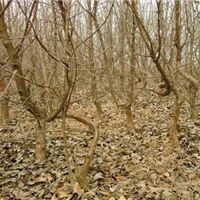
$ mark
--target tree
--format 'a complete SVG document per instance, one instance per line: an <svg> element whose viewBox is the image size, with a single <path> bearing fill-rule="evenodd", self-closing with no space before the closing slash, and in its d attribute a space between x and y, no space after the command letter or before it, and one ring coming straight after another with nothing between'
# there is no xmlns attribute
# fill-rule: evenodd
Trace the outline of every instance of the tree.
<svg viewBox="0 0 200 200"><path fill-rule="evenodd" d="M67 101L69 102L71 94L75 82L72 82L67 91L65 91L61 99L60 103L54 111L47 116L47 110L38 106L38 103L32 100L33 97L27 87L26 81L24 77L22 64L20 61L21 56L20 51L25 40L25 38L30 32L32 30L38 42L42 48L51 58L59 63L65 67L66 76L68 76L68 69L71 61L67 60L67 63L58 58L48 51L42 42L39 38L33 24L36 18L37 12L38 1L33 1L30 12L28 17L21 6L19 2L16 3L22 12L26 20L26 23L23 37L19 44L15 47L9 35L4 15L5 13L2 14L0 20L0 37L7 52L9 59L12 64L13 73L16 69L16 74L15 79L17 88L22 102L23 102L24 108L28 111L34 116L38 123L38 130L36 134L36 160L42 160L46 158L46 145L45 130L45 126L46 122L49 122L55 119L65 106ZM5 9L2 2L0 2L0 9L1 13ZM70 43L71 38L68 38L68 43ZM66 31L71 31L66 27ZM71 82L67 79L69 84ZM67 25L70 26L70 24Z"/></svg>

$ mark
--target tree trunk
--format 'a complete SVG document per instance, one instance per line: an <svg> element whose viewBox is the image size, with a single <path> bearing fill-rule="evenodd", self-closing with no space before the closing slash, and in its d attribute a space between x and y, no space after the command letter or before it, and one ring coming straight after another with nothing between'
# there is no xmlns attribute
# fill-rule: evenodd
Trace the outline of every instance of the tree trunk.
<svg viewBox="0 0 200 200"><path fill-rule="evenodd" d="M179 97L176 97L175 102L175 108L173 114L172 112L171 121L170 130L169 135L170 133L170 138L173 144L176 148L180 148L180 145L178 137L177 127L180 114L181 104L182 103Z"/></svg>
<svg viewBox="0 0 200 200"><path fill-rule="evenodd" d="M112 26L107 27L111 30L108 31L111 33L109 39L110 46L111 48L109 52L109 55L107 55L106 51L106 47L103 39L103 35L100 29L99 30L99 25L97 17L97 8L98 2L99 1L95 0L94 11L93 17L94 19L94 24L97 30L97 32L101 47L103 51L104 66L106 67L106 76L108 83L109 88L112 100L113 100L117 107L118 107L118 103L117 99L115 95L115 92L113 84L113 77L111 73L110 66L112 66L113 62L113 58L112 60L113 55L111 54L113 54L112 50L113 46L112 31ZM111 13L112 8L111 6L110 13Z"/></svg>
<svg viewBox="0 0 200 200"><path fill-rule="evenodd" d="M87 187L87 177L90 165L94 155L98 141L99 137L99 130L100 120L99 122L95 122L95 124L94 124L83 118L78 116L76 116L72 114L67 114L66 117L71 118L78 121L79 122L89 127L92 131L94 135L94 137L90 146L89 149L88 153L84 161L84 163L81 170L80 174L78 178L78 182L80 183L81 188L86 189Z"/></svg>
<svg viewBox="0 0 200 200"><path fill-rule="evenodd" d="M0 126L3 126L1 127L8 125L9 119L9 114L8 101L4 96L4 95L9 96L6 94L2 94L4 93L6 88L6 84L4 80L0 80L0 95L1 93L0 97L1 95L0 102Z"/></svg>
<svg viewBox="0 0 200 200"><path fill-rule="evenodd" d="M178 66L178 68L181 64L181 27L181 21L180 15L181 17L181 11L180 2L181 1L177 0L175 2L175 38L176 56L176 66ZM180 145L177 134L178 134L177 129L178 122L180 114L181 105L180 94L178 94L178 91L174 91L175 95L175 109L173 114L172 115L171 122L170 135L172 142L175 147L180 148Z"/></svg>
<svg viewBox="0 0 200 200"><path fill-rule="evenodd" d="M1 100L0 103L0 124L1 126L5 126L8 125L9 121L9 113L8 104L8 100L4 99L5 100Z"/></svg>
<svg viewBox="0 0 200 200"><path fill-rule="evenodd" d="M87 177L91 161L93 160L93 158L96 148L99 137L99 131L97 126L95 126L94 131L94 137L91 145L90 146L89 151L86 157L83 165L82 168L79 178L79 181L81 188L86 189L87 187Z"/></svg>
<svg viewBox="0 0 200 200"><path fill-rule="evenodd" d="M198 119L198 111L196 103L196 98L198 90L192 86L190 86L189 91L189 95L188 93L189 97L189 102L191 111L189 112L191 112L191 116L190 116L192 120L194 120Z"/></svg>
<svg viewBox="0 0 200 200"><path fill-rule="evenodd" d="M36 129L35 138L36 142L35 149L35 156L37 161L42 161L46 159L46 126L45 128L46 124L45 121L41 119L39 122L39 125L37 131Z"/></svg>
<svg viewBox="0 0 200 200"><path fill-rule="evenodd" d="M131 107L132 108L131 104L129 104L125 106L126 121L127 130L128 132L132 132L134 129L133 118L132 111Z"/></svg>
<svg viewBox="0 0 200 200"><path fill-rule="evenodd" d="M93 37L90 37L88 41L88 51L89 61L89 65L92 70L91 71L92 76L91 79L91 92L93 99L94 104L96 108L96 115L97 119L101 119L100 118L103 112L102 109L101 104L98 97L98 90L97 79L97 75L95 63L94 56L94 46ZM92 1L91 0L87 0L87 5L89 13L88 14L88 35L92 35L93 29L93 25L92 10L92 4L91 6Z"/></svg>

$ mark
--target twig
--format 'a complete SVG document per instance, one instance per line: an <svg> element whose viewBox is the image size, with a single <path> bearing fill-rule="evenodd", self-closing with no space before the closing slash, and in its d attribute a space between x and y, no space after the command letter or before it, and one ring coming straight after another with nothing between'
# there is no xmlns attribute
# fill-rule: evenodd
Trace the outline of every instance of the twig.
<svg viewBox="0 0 200 200"><path fill-rule="evenodd" d="M13 0L9 0L3 10L1 11L0 16L1 18L4 14L4 13L9 6Z"/></svg>

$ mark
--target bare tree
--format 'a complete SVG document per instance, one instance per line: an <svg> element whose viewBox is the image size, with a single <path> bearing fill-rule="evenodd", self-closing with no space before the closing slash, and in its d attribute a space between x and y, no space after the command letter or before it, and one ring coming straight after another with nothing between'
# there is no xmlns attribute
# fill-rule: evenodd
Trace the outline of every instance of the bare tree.
<svg viewBox="0 0 200 200"><path fill-rule="evenodd" d="M102 112L103 112L101 106L98 96L97 81L97 73L95 65L94 56L94 51L93 36L91 36L88 40L88 49L89 65L92 70L91 73L92 77L91 84L91 90L94 103L94 104L96 108L96 114L98 119L100 119ZM88 19L88 34L89 36L92 35L93 31L93 19L91 14L92 12L92 2L91 0L87 0L87 5L88 13L87 11Z"/></svg>
<svg viewBox="0 0 200 200"><path fill-rule="evenodd" d="M46 122L49 122L55 119L65 106L65 105L69 100L74 87L73 87L75 82L72 83L72 80L68 76L68 68L72 61L67 59L67 62L57 58L56 56L49 52L42 42L39 38L35 29L33 25L36 18L37 12L37 6L39 2L35 1L32 3L32 7L28 16L26 14L18 1L17 4L22 12L27 22L25 28L23 37L19 44L15 47L9 35L4 15L5 13L1 15L0 22L0 37L7 52L10 61L12 64L13 73L16 69L17 72L15 78L16 83L18 91L24 106L26 110L30 112L34 116L38 123L38 130L36 134L36 159L41 160L46 159L46 147L45 126ZM60 63L64 66L67 80L70 85L67 91L65 91L57 108L51 113L47 116L47 110L38 106L37 102L33 101L32 96L29 91L27 87L26 80L24 77L22 64L20 61L20 50L25 40L25 36L29 34L32 29L37 41L41 47L51 59L55 60L56 62ZM4 3L0 2L0 7L1 13L4 9L3 4ZM69 36L67 41L69 44L71 39L69 34ZM72 25L68 24L69 28ZM65 30L70 32L72 30Z"/></svg>

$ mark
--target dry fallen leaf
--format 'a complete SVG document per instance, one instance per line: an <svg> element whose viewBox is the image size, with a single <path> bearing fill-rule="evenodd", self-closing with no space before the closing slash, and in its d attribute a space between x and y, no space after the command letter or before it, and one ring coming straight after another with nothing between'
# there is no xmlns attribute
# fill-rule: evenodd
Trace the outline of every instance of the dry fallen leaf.
<svg viewBox="0 0 200 200"><path fill-rule="evenodd" d="M73 193L78 195L79 199L83 193L83 191L80 186L78 182L77 182L74 184Z"/></svg>
<svg viewBox="0 0 200 200"><path fill-rule="evenodd" d="M58 200L64 198L68 198L71 194L70 195L71 191L71 186L68 184L63 184L62 186L57 188L51 199L52 200Z"/></svg>
<svg viewBox="0 0 200 200"><path fill-rule="evenodd" d="M103 179L103 175L102 172L100 172L96 174L95 175L93 178L95 180Z"/></svg>
<svg viewBox="0 0 200 200"><path fill-rule="evenodd" d="M119 199L120 200L126 200L126 199L122 194Z"/></svg>
<svg viewBox="0 0 200 200"><path fill-rule="evenodd" d="M53 180L52 176L49 174L41 173L41 175L35 179L35 183L49 182Z"/></svg>

